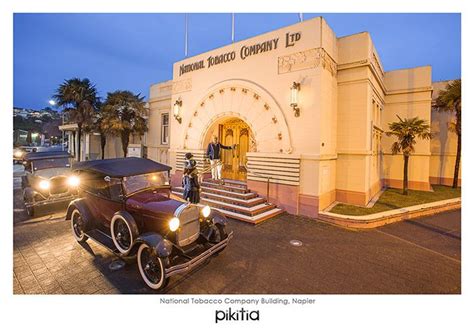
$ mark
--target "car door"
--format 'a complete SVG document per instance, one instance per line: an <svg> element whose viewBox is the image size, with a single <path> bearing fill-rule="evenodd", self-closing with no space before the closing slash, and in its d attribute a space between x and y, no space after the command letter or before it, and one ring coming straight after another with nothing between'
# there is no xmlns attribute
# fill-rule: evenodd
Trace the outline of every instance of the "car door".
<svg viewBox="0 0 474 336"><path fill-rule="evenodd" d="M89 208L93 213L96 223L107 230L110 226L110 222L114 214L123 208L120 197L115 197L116 193L110 193L111 184L115 188L117 183L116 179L112 181L110 178L97 174L89 173L85 179L81 182L86 202Z"/></svg>

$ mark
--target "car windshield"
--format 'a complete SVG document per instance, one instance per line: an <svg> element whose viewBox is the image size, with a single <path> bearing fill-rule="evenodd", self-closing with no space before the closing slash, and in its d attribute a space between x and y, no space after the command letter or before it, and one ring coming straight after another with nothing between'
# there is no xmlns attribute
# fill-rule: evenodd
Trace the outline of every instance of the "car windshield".
<svg viewBox="0 0 474 336"><path fill-rule="evenodd" d="M169 181L168 172L156 172L154 173L131 176L123 178L123 184L126 195L145 189L152 188L169 187Z"/></svg>
<svg viewBox="0 0 474 336"><path fill-rule="evenodd" d="M34 171L53 168L68 168L70 167L70 163L69 158L52 158L48 159L36 160L33 163L33 167Z"/></svg>

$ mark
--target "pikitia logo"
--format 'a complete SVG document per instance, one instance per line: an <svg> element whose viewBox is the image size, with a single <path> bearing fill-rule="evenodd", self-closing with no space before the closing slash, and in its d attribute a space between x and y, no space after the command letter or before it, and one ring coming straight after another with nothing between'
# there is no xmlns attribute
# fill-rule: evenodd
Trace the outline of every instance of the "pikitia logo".
<svg viewBox="0 0 474 336"><path fill-rule="evenodd" d="M239 310L235 310L233 311L230 307L226 310L215 310L215 322L216 324L222 321L259 321L259 310L252 311L242 308Z"/></svg>

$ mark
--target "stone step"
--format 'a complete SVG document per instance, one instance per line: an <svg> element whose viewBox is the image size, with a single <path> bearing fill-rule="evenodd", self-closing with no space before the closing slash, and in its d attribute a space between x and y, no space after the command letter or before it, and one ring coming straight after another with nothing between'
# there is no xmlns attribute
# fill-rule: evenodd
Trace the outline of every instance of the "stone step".
<svg viewBox="0 0 474 336"><path fill-rule="evenodd" d="M247 183L244 181L235 180L229 179L225 179L221 180L223 181L225 185L234 186L242 188L247 188ZM217 183L219 182L210 178L206 178L202 180L204 181L202 182Z"/></svg>
<svg viewBox="0 0 474 336"><path fill-rule="evenodd" d="M222 209L226 210L230 212L236 213L252 217L253 216L257 215L270 210L276 207L276 205L263 203L252 206L241 206L228 203L224 201L220 201L211 199L206 197L205 195L201 194L200 203L209 205L214 208ZM179 195L183 194L179 192L173 191L174 194Z"/></svg>
<svg viewBox="0 0 474 336"><path fill-rule="evenodd" d="M265 199L261 197L257 196L249 199L245 199L218 194L211 192L207 192L203 190L201 193L201 197L204 197L208 199L226 202L227 203L242 206L251 207L260 204L265 203ZM177 187L172 190L177 192L176 194L181 196L183 192L183 187Z"/></svg>
<svg viewBox="0 0 474 336"><path fill-rule="evenodd" d="M249 192L248 188L245 186L247 185L241 186L226 184L221 184L217 181L213 182L207 181L203 181L201 184L202 187L206 187L223 190L232 192L237 193L242 193L244 194Z"/></svg>
<svg viewBox="0 0 474 336"><path fill-rule="evenodd" d="M201 185L201 188L202 192L206 192L211 193L218 195L222 195L224 196L242 199L247 200L252 199L258 197L258 195L254 192L250 191L246 193L234 192L221 189L219 189L208 187Z"/></svg>
<svg viewBox="0 0 474 336"><path fill-rule="evenodd" d="M284 211L278 208L274 208L270 210L262 213L255 216L248 216L236 213L231 212L223 209L216 209L221 212L227 217L235 219L246 222L252 224L258 224L266 220L276 216L283 213Z"/></svg>

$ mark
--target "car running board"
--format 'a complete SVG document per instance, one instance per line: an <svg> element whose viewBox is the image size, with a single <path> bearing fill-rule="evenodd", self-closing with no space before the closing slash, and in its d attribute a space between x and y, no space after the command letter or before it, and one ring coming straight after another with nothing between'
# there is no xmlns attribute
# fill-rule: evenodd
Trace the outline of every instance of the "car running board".
<svg viewBox="0 0 474 336"><path fill-rule="evenodd" d="M120 255L120 251L116 248L111 236L108 235L102 231L97 229L95 229L85 233L89 238L101 245L107 249L111 252L117 255Z"/></svg>

